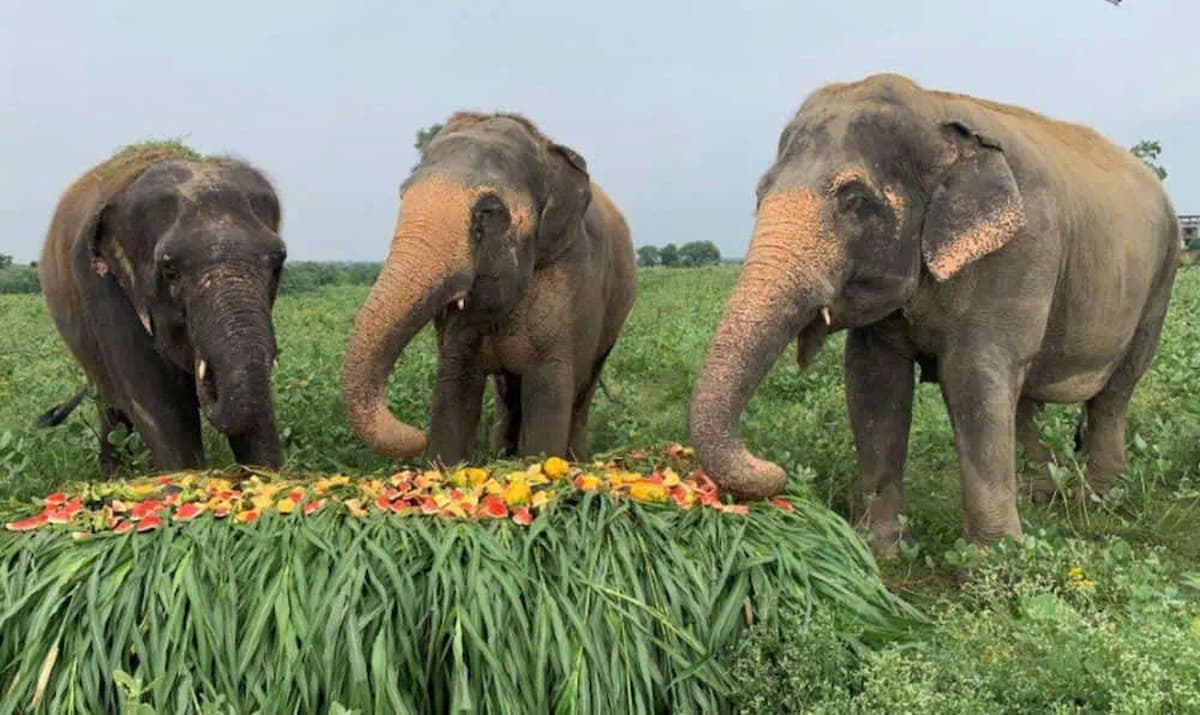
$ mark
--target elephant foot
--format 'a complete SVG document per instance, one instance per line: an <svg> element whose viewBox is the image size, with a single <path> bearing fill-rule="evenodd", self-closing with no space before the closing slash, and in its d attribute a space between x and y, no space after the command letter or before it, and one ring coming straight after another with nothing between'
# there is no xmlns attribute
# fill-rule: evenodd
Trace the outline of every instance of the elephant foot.
<svg viewBox="0 0 1200 715"><path fill-rule="evenodd" d="M1123 472L1110 470L1089 469L1086 480L1087 484L1077 489L1075 498L1077 505L1084 505L1091 500L1093 496L1102 499L1106 497L1114 488L1120 484L1123 478Z"/></svg>
<svg viewBox="0 0 1200 715"><path fill-rule="evenodd" d="M1042 504L1050 502L1058 492L1058 486L1050 475L1047 467L1043 464L1027 481L1027 493L1031 502Z"/></svg>
<svg viewBox="0 0 1200 715"><path fill-rule="evenodd" d="M877 562L891 562L899 560L901 556L901 545L915 543L910 533L901 528L897 520L882 522L868 523L867 519L860 519L855 529L862 535Z"/></svg>

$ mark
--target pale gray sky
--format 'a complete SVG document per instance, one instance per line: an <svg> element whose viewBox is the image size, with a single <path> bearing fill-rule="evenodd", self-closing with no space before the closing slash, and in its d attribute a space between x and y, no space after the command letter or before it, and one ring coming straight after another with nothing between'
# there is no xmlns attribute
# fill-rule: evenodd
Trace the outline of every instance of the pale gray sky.
<svg viewBox="0 0 1200 715"><path fill-rule="evenodd" d="M1058 118L1086 123L1127 146L1144 137L1162 140L1171 193L1179 211L1200 211L1200 41L1200 3L1195 0L1126 0L1119 9L1101 0L863 0L694 3L611 0L585 4L560 0L397 2L73 2L0 0L0 251L25 262L35 258L58 194L74 177L121 145L145 138L183 136L201 152L235 152L271 174L284 200L284 235L294 259L380 260L386 252L396 211L396 189L414 162L413 132L460 108L519 110L586 157L595 177L624 208L638 244L714 240L726 255L743 254L752 221L754 183L771 159L780 129L808 92L825 82L851 80L880 71L904 72L923 84L1025 105Z"/></svg>

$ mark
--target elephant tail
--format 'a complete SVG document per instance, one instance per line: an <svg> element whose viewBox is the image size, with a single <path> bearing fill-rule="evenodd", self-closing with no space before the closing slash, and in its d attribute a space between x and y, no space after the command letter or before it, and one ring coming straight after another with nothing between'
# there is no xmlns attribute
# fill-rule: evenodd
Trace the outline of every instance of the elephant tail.
<svg viewBox="0 0 1200 715"><path fill-rule="evenodd" d="M52 408L39 416L34 424L39 428L47 428L59 425L68 417L83 400L89 390L88 385L80 389L69 399L56 405Z"/></svg>

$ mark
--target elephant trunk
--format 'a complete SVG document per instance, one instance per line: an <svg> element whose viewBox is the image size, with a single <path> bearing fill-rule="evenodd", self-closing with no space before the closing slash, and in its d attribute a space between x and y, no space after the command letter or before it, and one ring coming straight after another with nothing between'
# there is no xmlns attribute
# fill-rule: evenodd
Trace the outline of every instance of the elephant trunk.
<svg viewBox="0 0 1200 715"><path fill-rule="evenodd" d="M427 446L424 432L397 419L386 405L387 377L401 353L420 329L444 306L465 296L473 280L470 238L471 213L476 191L440 177L431 177L406 189L395 234L384 266L356 320L348 342L343 363L342 396L351 427L372 450L391 458L409 458L419 456Z"/></svg>
<svg viewBox="0 0 1200 715"><path fill-rule="evenodd" d="M828 303L833 299L844 261L840 247L831 235L823 213L823 202L810 191L796 190L769 195L760 206L748 256L708 350L694 390L689 411L689 433L703 468L721 488L741 499L765 498L780 493L786 485L786 477L781 467L750 454L739 435L738 421L755 389L792 338L799 336L802 360L814 353L829 326Z"/></svg>
<svg viewBox="0 0 1200 715"><path fill-rule="evenodd" d="M189 330L195 354L194 375L198 400L205 414L213 426L229 438L237 459L242 464L275 468L283 462L275 425L271 384L276 354L269 291L263 280L222 267L206 275L201 279L201 291L189 308Z"/></svg>

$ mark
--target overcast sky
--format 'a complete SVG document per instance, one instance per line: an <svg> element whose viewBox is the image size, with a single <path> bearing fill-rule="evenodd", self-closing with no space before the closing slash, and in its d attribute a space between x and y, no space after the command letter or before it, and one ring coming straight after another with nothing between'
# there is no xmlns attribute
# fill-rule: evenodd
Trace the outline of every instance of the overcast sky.
<svg viewBox="0 0 1200 715"><path fill-rule="evenodd" d="M637 245L712 239L726 255L743 255L752 221L754 184L771 159L780 129L808 93L819 85L888 70L909 75L922 84L1022 104L1062 119L1087 123L1126 147L1145 137L1162 140L1169 189L1180 212L1200 212L1200 3L1195 0L1127 0L1118 8L1102 0L862 0L717 3L513 1L361 2L72 2L0 0L0 250L23 262L35 259L58 194L73 178L123 144L147 138L181 137L201 151L236 153L266 170L283 196L285 236L293 259L382 260L395 220L397 188L415 161L414 132L460 108L520 111L587 158L592 173L626 211Z"/></svg>

